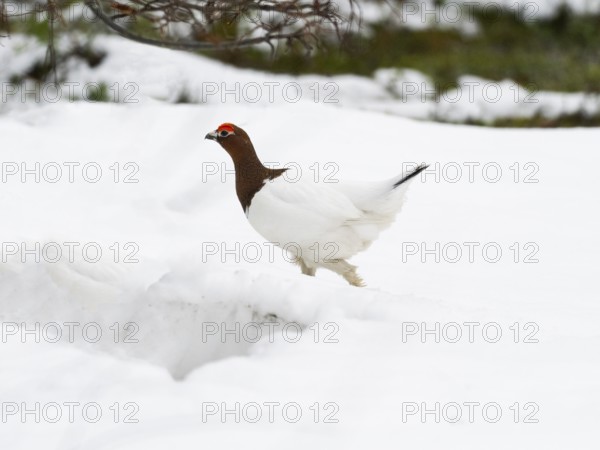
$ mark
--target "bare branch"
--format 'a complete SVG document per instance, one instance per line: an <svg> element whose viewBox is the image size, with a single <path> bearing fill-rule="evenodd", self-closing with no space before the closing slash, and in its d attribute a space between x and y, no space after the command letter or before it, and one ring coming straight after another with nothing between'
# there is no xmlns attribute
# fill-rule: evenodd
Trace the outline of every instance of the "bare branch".
<svg viewBox="0 0 600 450"><path fill-rule="evenodd" d="M105 0L85 0L85 3L104 24L123 37L142 43L162 47L181 50L222 50L250 46L265 43L274 48L272 43L276 41L298 42L308 50L312 49L311 42L316 42L330 32L340 39L340 25L351 24L357 20L355 0L344 0L347 4L347 13L340 13L338 5L330 0L315 0L311 2L296 0L133 0L126 1ZM175 36L170 31L173 24L189 25L189 35L186 39ZM127 26L132 23L137 24L144 21L150 25L154 33L142 33L139 27ZM223 37L225 29L231 33L231 37ZM109 8L114 14L107 12L105 7Z"/></svg>

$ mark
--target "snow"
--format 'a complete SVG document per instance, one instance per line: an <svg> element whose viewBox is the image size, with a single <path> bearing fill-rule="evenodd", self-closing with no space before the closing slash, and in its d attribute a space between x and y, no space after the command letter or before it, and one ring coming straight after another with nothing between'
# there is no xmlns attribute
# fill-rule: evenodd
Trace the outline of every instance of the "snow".
<svg viewBox="0 0 600 450"><path fill-rule="evenodd" d="M30 81L21 87L10 82L11 76L22 71L42 56L44 49L40 44L21 36L15 36L6 42L6 49L0 55L1 111L26 110L33 104L52 103L72 103L78 99L89 100L103 83L109 100L124 103L166 102L177 103L183 98L185 102L212 105L230 103L267 107L277 104L317 103L363 110L376 111L403 117L451 122L478 120L486 122L507 118L530 118L536 115L552 118L581 111L591 114L600 113L600 97L596 94L541 91L537 86L522 86L511 80L493 81L473 76L463 76L458 81L458 87L436 86L429 77L415 70L387 68L378 69L371 77L344 75L332 77L309 75L294 77L233 68L218 62L189 54L177 53L158 48L148 48L113 37L102 36L97 38L94 47L108 55L100 66L93 68L82 62L72 62L65 81L58 88L49 82L37 87ZM70 40L63 40L58 45L67 46L72 44ZM145 70L151 62L155 70Z"/></svg>
<svg viewBox="0 0 600 450"><path fill-rule="evenodd" d="M108 60L96 69L73 68L72 81L136 82L138 102L108 103L72 102L9 104L0 117L2 148L0 303L2 330L0 361L1 443L11 449L61 449L266 448L319 446L344 449L416 447L426 449L595 448L599 394L597 258L600 218L597 208L598 129L503 130L420 122L352 103L366 95L373 104L388 91L375 81L357 77L328 78L275 76L231 68L194 56L107 39L98 41L110 49ZM318 271L316 278L305 277L277 250L272 251L249 225L235 196L231 162L223 150L202 137L225 121L239 124L249 133L263 161L292 166L303 176L313 176L313 166L334 179L383 180L403 172L406 164L430 163L432 168L410 185L407 202L396 223L367 251L352 259L368 288L352 288L334 274ZM223 81L244 83L333 81L339 86L339 103L316 102L305 95L296 104L280 98L252 103L214 96L203 104L171 104L173 89ZM34 409L37 401L42 406L58 402L64 417L52 424L53 411L22 417L23 408ZM409 414L415 406L433 409L436 402L447 407L438 424L431 415ZM98 423L82 417L81 408L95 401L104 413ZM503 410L501 419L492 424L493 410L483 418L482 405L495 403ZM281 409L296 403L303 415L295 424ZM234 409L237 401L244 412L238 424L233 414L222 417L223 408ZM83 257L82 248L103 250L97 263ZM419 334L439 324L446 334L437 343L433 334ZM249 323L261 327L262 339L253 344L250 335ZM248 420L256 403L264 416L255 424ZM66 402L77 402L73 423L69 423ZM31 331L37 322L45 331L37 344ZM51 323L57 324L63 338L52 344L53 337ZM478 403L471 423L465 401ZM459 404L463 416L454 424L452 406ZM278 403L271 423L267 402ZM456 326L463 334L458 342L450 343ZM62 249L62 259L51 263L56 247ZM90 338L99 327L103 337L94 344ZM259 259L243 250L263 249ZM503 252L498 262L491 262L498 247ZM438 244L439 263L429 251ZM524 423L530 412L539 423ZM103 176L91 183L98 166ZM463 253L457 262L452 262L457 248ZM78 323L71 337L67 323ZM471 343L468 323L475 324ZM492 344L497 329L503 334Z"/></svg>

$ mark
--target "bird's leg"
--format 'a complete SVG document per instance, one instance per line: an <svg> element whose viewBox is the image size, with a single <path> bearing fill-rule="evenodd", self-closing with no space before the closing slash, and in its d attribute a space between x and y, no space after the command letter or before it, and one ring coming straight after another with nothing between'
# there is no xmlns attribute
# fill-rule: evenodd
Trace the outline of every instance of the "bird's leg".
<svg viewBox="0 0 600 450"><path fill-rule="evenodd" d="M364 287L366 286L362 278L358 275L356 271L357 267L351 264L346 261L341 259L335 260L330 260L326 263L325 267L342 276L350 285L358 287Z"/></svg>
<svg viewBox="0 0 600 450"><path fill-rule="evenodd" d="M308 267L302 259L303 258L298 258L297 261L301 268L302 274L304 274L310 276L315 276L316 270L316 268L312 267Z"/></svg>
<svg viewBox="0 0 600 450"><path fill-rule="evenodd" d="M342 275L346 281L348 281L350 285L357 287L365 287L366 285L362 278L356 273L356 268L355 266L352 270L343 274Z"/></svg>

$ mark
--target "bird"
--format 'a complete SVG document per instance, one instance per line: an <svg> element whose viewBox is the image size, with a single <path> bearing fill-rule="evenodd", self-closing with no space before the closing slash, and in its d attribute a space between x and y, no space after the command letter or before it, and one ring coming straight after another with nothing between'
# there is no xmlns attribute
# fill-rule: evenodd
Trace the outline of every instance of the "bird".
<svg viewBox="0 0 600 450"><path fill-rule="evenodd" d="M408 183L429 166L424 164L391 179L374 182L341 181L334 183L321 182L310 177L302 177L299 181L285 176L286 168L266 168L259 158L248 134L241 128L231 123L222 123L217 129L206 134L205 139L216 141L230 156L234 163L236 193L249 223L266 240L286 250L291 255L290 259L300 266L302 274L314 277L318 268L324 268L339 274L352 286L362 287L366 285L357 272L357 267L346 261L356 254L367 249L383 230L391 225L402 208Z"/></svg>

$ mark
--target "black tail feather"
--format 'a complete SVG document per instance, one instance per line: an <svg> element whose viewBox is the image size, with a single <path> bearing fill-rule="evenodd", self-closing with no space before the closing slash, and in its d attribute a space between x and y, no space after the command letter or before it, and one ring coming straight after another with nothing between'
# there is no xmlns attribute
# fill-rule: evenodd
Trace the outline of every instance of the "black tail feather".
<svg viewBox="0 0 600 450"><path fill-rule="evenodd" d="M393 188L396 188L402 184L416 176L424 170L428 168L429 166L430 165L423 164L419 166L414 170L414 171L405 176L393 185Z"/></svg>

